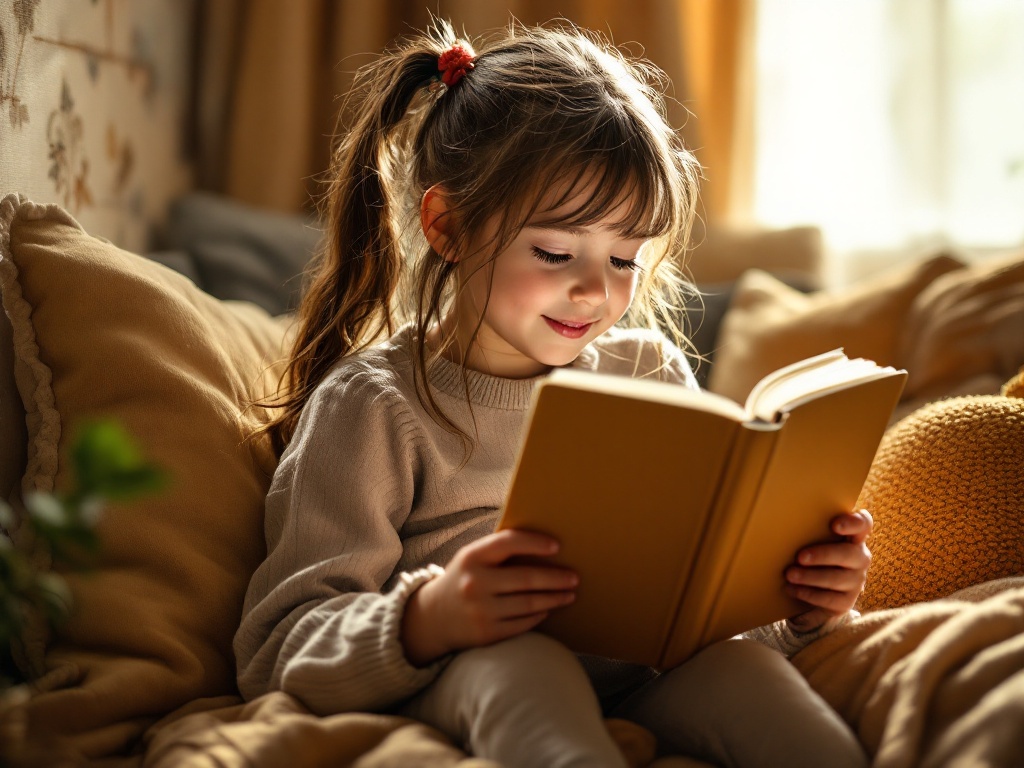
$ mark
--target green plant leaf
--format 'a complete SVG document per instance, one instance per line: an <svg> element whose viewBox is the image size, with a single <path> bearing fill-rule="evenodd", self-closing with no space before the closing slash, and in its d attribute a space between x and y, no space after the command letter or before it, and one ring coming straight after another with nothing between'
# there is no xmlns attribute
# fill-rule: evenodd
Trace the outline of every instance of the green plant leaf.
<svg viewBox="0 0 1024 768"><path fill-rule="evenodd" d="M154 466L144 460L133 442L120 425L108 420L85 424L81 429L72 449L77 487L72 495L72 501L81 502L85 497L98 496L111 500L125 500L146 492L158 490L165 484L163 474Z"/></svg>

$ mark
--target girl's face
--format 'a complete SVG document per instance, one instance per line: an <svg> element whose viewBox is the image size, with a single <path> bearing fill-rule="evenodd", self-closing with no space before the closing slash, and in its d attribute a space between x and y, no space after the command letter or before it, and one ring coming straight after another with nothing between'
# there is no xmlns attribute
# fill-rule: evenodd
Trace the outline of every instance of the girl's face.
<svg viewBox="0 0 1024 768"><path fill-rule="evenodd" d="M460 264L463 288L456 306L459 347L465 350L473 330L480 321L479 331L464 360L468 368L507 378L527 378L574 361L584 347L619 321L631 305L642 266L641 250L647 241L624 239L614 231L614 217L582 228L530 221L506 249L489 262L481 255ZM545 214L545 221L558 221L558 210ZM577 200L569 200L565 209L572 211Z"/></svg>

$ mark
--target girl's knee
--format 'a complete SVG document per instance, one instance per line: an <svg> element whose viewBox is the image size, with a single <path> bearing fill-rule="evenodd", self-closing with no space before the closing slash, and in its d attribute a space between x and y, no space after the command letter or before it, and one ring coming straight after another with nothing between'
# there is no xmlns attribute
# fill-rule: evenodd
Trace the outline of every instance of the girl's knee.
<svg viewBox="0 0 1024 768"><path fill-rule="evenodd" d="M446 673L499 675L506 674L521 676L537 673L547 675L566 670L579 670L582 675L582 668L576 656L559 642L539 633L528 632L493 644L466 649L456 654L448 666Z"/></svg>
<svg viewBox="0 0 1024 768"><path fill-rule="evenodd" d="M716 681L720 686L723 681L734 680L742 681L744 687L753 688L760 682L783 679L802 684L804 680L799 673L783 655L754 640L737 638L720 642L705 649L686 663L688 673L697 677Z"/></svg>

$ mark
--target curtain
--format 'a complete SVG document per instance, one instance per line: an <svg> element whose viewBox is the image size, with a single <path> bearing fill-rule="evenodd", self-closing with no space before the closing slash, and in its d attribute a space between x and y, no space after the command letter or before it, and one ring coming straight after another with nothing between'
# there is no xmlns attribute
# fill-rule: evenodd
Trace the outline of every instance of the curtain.
<svg viewBox="0 0 1024 768"><path fill-rule="evenodd" d="M282 211L309 209L319 190L319 178L328 166L330 140L342 99L351 84L354 71L367 64L396 37L429 24L429 12L420 0L298 0L286 4L271 0L222 0L202 6L196 121L200 185L252 204ZM744 131L736 127L750 116L740 105L745 98L745 42L749 0L562 0L556 12L578 25L600 31L630 52L648 57L670 76L669 119L705 166L707 178L702 197L707 218L726 219L736 202L742 172L733 167L733 157L743 158ZM537 0L510 0L504 4L456 0L437 0L434 12L471 37L507 25L512 17L528 25L551 20L556 6Z"/></svg>
<svg viewBox="0 0 1024 768"><path fill-rule="evenodd" d="M1021 248L1024 239L1024 4L1016 0L920 2L916 0L861 0L855 3L824 4L810 0L757 0L757 160L754 172L754 212L758 220L773 228L812 223L824 232L833 284L851 282L872 271L943 248L980 251Z"/></svg>

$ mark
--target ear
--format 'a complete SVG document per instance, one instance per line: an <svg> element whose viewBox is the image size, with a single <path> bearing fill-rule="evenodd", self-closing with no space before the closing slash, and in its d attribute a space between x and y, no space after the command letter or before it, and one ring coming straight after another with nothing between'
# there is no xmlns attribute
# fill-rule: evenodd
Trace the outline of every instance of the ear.
<svg viewBox="0 0 1024 768"><path fill-rule="evenodd" d="M421 201L420 212L421 226L426 239L433 250L448 261L453 261L457 260L451 249L450 225L451 227L450 212L446 190L439 185L434 185L425 192Z"/></svg>

